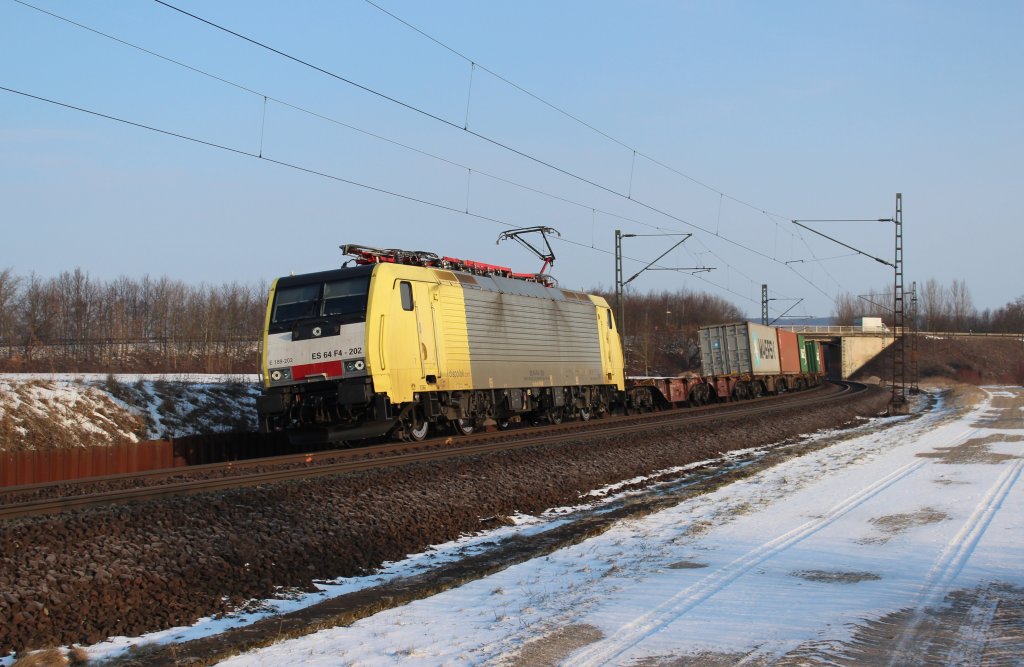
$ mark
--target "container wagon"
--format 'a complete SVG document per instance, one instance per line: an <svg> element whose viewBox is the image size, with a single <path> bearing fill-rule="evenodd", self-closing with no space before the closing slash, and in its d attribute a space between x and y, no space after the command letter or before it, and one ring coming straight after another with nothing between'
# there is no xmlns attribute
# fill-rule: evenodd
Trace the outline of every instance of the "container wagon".
<svg viewBox="0 0 1024 667"><path fill-rule="evenodd" d="M815 341L807 341L792 332L748 322L701 327L699 334L703 375L715 386L717 398L752 398L763 395L802 389L820 384L822 377L822 365L820 361L820 345Z"/></svg>

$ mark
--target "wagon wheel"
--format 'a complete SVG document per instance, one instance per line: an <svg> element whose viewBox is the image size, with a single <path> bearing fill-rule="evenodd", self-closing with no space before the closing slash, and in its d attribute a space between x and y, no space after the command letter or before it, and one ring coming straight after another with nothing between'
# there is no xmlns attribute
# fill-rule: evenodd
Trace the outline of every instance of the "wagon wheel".
<svg viewBox="0 0 1024 667"><path fill-rule="evenodd" d="M511 427L511 420L506 418L497 418L496 422L497 429L502 431L507 430Z"/></svg>
<svg viewBox="0 0 1024 667"><path fill-rule="evenodd" d="M469 435L473 433L475 429L473 421L469 419L453 419L450 423L457 434L462 435Z"/></svg>
<svg viewBox="0 0 1024 667"><path fill-rule="evenodd" d="M554 425L561 424L563 420L563 410L560 408L551 408L547 413L547 417L549 422Z"/></svg>
<svg viewBox="0 0 1024 667"><path fill-rule="evenodd" d="M592 414L589 406L581 408L579 412L579 416L580 420L585 422L590 420Z"/></svg>

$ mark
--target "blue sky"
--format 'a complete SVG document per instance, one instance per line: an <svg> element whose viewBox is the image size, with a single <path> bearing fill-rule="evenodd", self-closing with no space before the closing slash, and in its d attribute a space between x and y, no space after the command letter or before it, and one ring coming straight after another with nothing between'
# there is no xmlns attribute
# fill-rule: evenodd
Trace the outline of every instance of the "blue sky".
<svg viewBox="0 0 1024 667"><path fill-rule="evenodd" d="M827 317L839 292L863 293L892 283L892 270L791 225L791 219L892 217L896 192L903 192L906 281L965 279L978 308L996 308L1024 293L1019 265L1024 233L1021 196L1024 102L1024 2L483 2L379 0L379 5L487 69L478 68L365 2L174 1L170 3L449 122L439 121L245 42L154 2L30 0L32 5L236 84L231 86L9 0L0 0L0 85L241 151L214 148L0 91L0 268L49 276L78 266L100 279L164 275L190 282L250 282L338 266L340 243L420 249L533 271L541 264L515 244L494 242L510 226L548 225L561 231L554 274L567 288L613 287L613 233L694 233L661 267L715 267L707 273L647 272L632 284L637 291L686 288L713 292L758 318L762 282L770 286L773 316L800 297L795 313ZM870 254L892 260L893 225L875 222L811 225ZM668 236L625 240L627 276L675 242ZM616 139L610 140L503 82L488 69ZM467 133L463 127L535 158L530 160ZM409 198L390 195L337 180L353 181Z"/></svg>

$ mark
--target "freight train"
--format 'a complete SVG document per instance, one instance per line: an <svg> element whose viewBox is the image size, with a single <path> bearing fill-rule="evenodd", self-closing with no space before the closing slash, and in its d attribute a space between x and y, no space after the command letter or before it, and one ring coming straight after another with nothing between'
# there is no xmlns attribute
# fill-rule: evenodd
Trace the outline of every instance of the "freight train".
<svg viewBox="0 0 1024 667"><path fill-rule="evenodd" d="M698 405L729 400L753 399L762 396L800 390L820 385L825 376L824 351L819 341L811 340L790 331L748 322L701 327L698 333L701 356L702 373L672 378L630 378L626 403L639 407L661 408Z"/></svg>
<svg viewBox="0 0 1024 667"><path fill-rule="evenodd" d="M270 289L261 346L262 395L256 401L261 432L287 431L294 441L338 442L385 436L417 441L441 430L465 435L484 427L506 428L515 421L558 423L567 419L585 420L617 410L641 410L742 398L803 388L820 382L822 369L809 363L808 352L820 361L820 351L812 344L805 349L791 332L746 323L701 329L701 344L705 373L682 378L625 379L622 345L612 310L602 297L559 288L547 274L515 274L509 268L421 252L345 245L342 252L355 258L353 267L277 278Z"/></svg>

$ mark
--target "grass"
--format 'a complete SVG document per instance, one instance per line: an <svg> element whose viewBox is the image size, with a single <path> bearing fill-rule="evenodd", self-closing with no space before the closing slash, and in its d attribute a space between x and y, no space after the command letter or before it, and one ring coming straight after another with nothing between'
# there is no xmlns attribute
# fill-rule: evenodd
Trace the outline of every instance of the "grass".
<svg viewBox="0 0 1024 667"><path fill-rule="evenodd" d="M34 651L22 657L20 657L13 663L12 667L55 667L67 665L69 664L68 658L57 648L49 648L41 650Z"/></svg>

